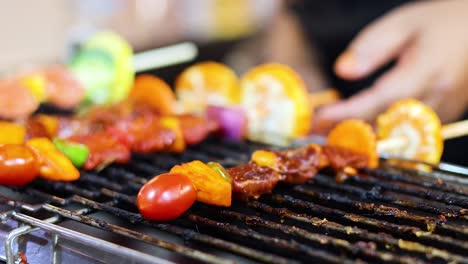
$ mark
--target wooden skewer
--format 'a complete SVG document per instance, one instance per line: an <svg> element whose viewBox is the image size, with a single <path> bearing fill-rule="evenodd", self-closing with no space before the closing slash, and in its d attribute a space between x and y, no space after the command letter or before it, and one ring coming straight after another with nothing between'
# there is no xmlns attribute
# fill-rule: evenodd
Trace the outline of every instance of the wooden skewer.
<svg viewBox="0 0 468 264"><path fill-rule="evenodd" d="M462 120L464 121L460 121L448 124L442 126L442 136L444 140L460 137L468 135L468 120Z"/></svg>
<svg viewBox="0 0 468 264"><path fill-rule="evenodd" d="M468 135L468 120L464 120L462 121L456 122L448 124L442 126L441 132L442 134L442 138L445 140L451 139ZM379 153L384 153L388 150L393 149L397 149L401 148L410 143L408 138L404 137L394 137L384 140L378 141L377 145L377 149Z"/></svg>
<svg viewBox="0 0 468 264"><path fill-rule="evenodd" d="M173 65L187 62L193 60L198 54L198 48L194 43L190 42L184 42L168 46L162 47L134 54L132 58L132 61L135 72L140 72L144 71L153 70L166 67Z"/></svg>
<svg viewBox="0 0 468 264"><path fill-rule="evenodd" d="M327 89L325 90L320 91L316 92L313 92L309 94L309 100L312 107L312 109L314 109L320 106L337 102L340 98L340 95L337 90L333 89Z"/></svg>

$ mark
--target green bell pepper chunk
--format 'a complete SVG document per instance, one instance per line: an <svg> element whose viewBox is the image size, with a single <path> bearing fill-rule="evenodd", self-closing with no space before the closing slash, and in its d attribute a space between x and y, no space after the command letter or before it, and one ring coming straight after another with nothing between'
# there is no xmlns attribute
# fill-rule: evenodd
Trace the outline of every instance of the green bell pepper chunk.
<svg viewBox="0 0 468 264"><path fill-rule="evenodd" d="M80 168L82 167L87 160L89 154L89 150L87 146L82 144L68 141L63 139L55 138L54 137L53 142L53 143L57 149L65 155L72 162L75 167Z"/></svg>

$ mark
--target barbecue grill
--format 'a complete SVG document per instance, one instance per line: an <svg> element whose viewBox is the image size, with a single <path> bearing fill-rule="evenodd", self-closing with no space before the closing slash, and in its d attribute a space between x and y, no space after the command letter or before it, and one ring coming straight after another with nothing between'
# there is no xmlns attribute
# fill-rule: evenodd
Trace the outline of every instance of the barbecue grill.
<svg viewBox="0 0 468 264"><path fill-rule="evenodd" d="M361 177L353 177L342 183L336 183L333 173L323 172L310 182L300 185L279 184L272 194L263 196L257 201L234 201L231 208L220 208L197 203L179 219L169 222L154 222L145 220L139 215L135 205L135 196L143 184L154 175L168 171L173 165L192 160L217 161L227 167L247 162L252 151L267 146L251 143L231 143L212 138L178 155L168 154L134 155L128 165L112 165L98 172L83 172L80 181L67 183L38 180L23 188L9 188L0 186L0 237L5 246L0 251L0 259L9 263L147 263L315 263L359 263L374 262L413 263L468 263L468 178L461 167L457 173L438 168L430 173L401 168L383 161L379 169L361 171Z"/></svg>

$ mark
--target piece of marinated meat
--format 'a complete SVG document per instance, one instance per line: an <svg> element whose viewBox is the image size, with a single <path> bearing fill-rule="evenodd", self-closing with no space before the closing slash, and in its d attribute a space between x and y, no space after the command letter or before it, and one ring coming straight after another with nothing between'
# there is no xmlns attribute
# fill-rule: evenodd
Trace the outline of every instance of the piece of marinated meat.
<svg viewBox="0 0 468 264"><path fill-rule="evenodd" d="M294 184L298 184L303 183L313 178L319 170L327 165L327 161L324 157L320 146L313 144L296 149L278 152L274 152L278 158L276 166L282 181Z"/></svg>
<svg viewBox="0 0 468 264"><path fill-rule="evenodd" d="M59 117L59 129L57 133L57 137L61 138L65 138L73 136L85 135L101 131L105 128L101 124L93 123L86 119L78 117Z"/></svg>
<svg viewBox="0 0 468 264"><path fill-rule="evenodd" d="M100 131L91 134L85 135L81 135L70 137L69 140L84 144L88 147L89 151L89 155L87 160L83 167L84 169L89 170L95 169L99 167L107 164L113 162L123 164L127 163L131 157L131 153L129 147L120 141L115 135L108 131Z"/></svg>
<svg viewBox="0 0 468 264"><path fill-rule="evenodd" d="M138 117L119 120L112 128L120 131L122 135L126 135L126 139L125 141L129 143L133 152L140 153L147 153L163 151L172 145L176 139L176 133L162 126L160 122L160 118L153 115L143 115Z"/></svg>
<svg viewBox="0 0 468 264"><path fill-rule="evenodd" d="M134 118L142 116L161 116L155 109L148 105L142 104L135 105L130 101L127 100L111 106L97 106L90 109L86 114L86 119L93 123L100 123L106 125L111 125L116 122L123 119Z"/></svg>
<svg viewBox="0 0 468 264"><path fill-rule="evenodd" d="M327 157L329 164L330 168L331 167L338 172L342 172L346 168L360 169L368 166L368 157L364 155L351 151L347 149L335 146L326 145L322 147L323 154Z"/></svg>
<svg viewBox="0 0 468 264"><path fill-rule="evenodd" d="M213 132L218 130L220 128L216 122L204 118L186 114L184 115L176 116L180 121L182 131L185 141L187 145L192 145L197 144L204 140L207 136Z"/></svg>
<svg viewBox="0 0 468 264"><path fill-rule="evenodd" d="M233 195L236 199L245 200L252 198L257 199L260 195L271 192L278 182L280 178L278 173L269 168L257 166L254 162L249 162L249 163L231 168L227 170L232 179Z"/></svg>

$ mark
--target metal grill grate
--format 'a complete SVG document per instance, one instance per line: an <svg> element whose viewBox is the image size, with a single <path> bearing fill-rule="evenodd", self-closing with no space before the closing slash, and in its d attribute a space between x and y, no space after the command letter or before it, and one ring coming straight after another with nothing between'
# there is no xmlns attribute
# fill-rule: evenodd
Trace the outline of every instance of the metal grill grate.
<svg viewBox="0 0 468 264"><path fill-rule="evenodd" d="M386 262L401 263L468 263L468 186L462 183L467 179L464 175L441 172L426 174L385 165L378 170L365 170L363 177L353 177L343 184L337 184L331 174L322 173L309 183L295 186L279 185L272 194L263 196L259 201L235 202L231 208L218 208L198 203L182 217L172 222L162 223L147 221L139 215L135 206L135 196L141 187L152 175L164 172L175 164L196 159L207 161L217 160L225 166L231 166L248 161L250 152L264 146L251 144L236 144L210 140L179 155L162 154L134 156L131 163L125 166L113 165L98 173L84 171L79 181L70 183L38 181L24 189L13 189L0 197L3 221L14 220L26 225L12 231L6 241L6 257L13 260L17 254L13 246L20 236L40 228L52 233L53 246L65 239L94 245L93 249L82 253L93 260L108 261L100 251L115 252L123 262L186 262L219 263L244 262L289 263L320 261L326 263ZM103 241L95 235L86 236L86 229L106 231ZM54 260L60 263L60 257L54 255ZM68 228L77 222L80 227Z"/></svg>

